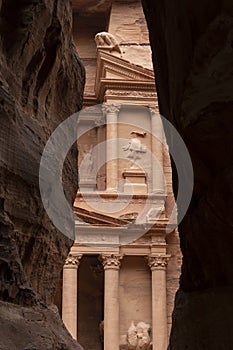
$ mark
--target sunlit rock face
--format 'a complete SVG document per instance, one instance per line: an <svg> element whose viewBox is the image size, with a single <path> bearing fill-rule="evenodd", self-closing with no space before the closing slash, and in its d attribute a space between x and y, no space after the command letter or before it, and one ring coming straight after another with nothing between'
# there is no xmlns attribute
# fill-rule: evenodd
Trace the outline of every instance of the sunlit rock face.
<svg viewBox="0 0 233 350"><path fill-rule="evenodd" d="M2 0L0 4L1 43L0 48L0 116L1 120L0 137L1 141L0 162L1 173L0 182L0 301L1 326L0 331L0 349L79 349L78 345L71 339L53 308L47 308L53 301L60 272L71 245L73 242L58 232L46 215L39 195L39 164L43 149L50 134L62 121L81 108L84 79L84 71L73 45L71 36L72 22L72 9L69 1L58 0L26 1ZM63 174L64 189L69 203L72 204L77 190L77 149L72 149L65 164Z"/></svg>
<svg viewBox="0 0 233 350"><path fill-rule="evenodd" d="M193 198L188 213L179 227L183 256L183 269L173 317L173 327L170 342L170 350L197 349L230 349L233 345L232 321L233 301L232 287L233 281L233 256L232 252L233 240L232 228L233 186L232 182L233 166L232 127L233 103L233 57L232 53L233 27L233 5L231 1L197 1L193 2L161 0L142 0L149 27L160 107L161 113L175 125L186 143L192 159L195 175ZM175 188L178 183L175 178Z"/></svg>

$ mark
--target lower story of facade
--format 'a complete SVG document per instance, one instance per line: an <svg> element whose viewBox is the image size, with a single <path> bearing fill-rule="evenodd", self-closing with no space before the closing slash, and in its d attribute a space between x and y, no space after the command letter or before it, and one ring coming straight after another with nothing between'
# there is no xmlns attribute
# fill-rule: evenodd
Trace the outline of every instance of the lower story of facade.
<svg viewBox="0 0 233 350"><path fill-rule="evenodd" d="M141 349L166 350L171 326L171 319L175 294L178 287L181 260L178 235L175 230L166 238L166 242L159 237L154 238L149 234L126 246L111 248L105 246L89 247L75 243L67 259L63 269L62 295L60 295L63 321L73 337L87 350L114 350Z"/></svg>

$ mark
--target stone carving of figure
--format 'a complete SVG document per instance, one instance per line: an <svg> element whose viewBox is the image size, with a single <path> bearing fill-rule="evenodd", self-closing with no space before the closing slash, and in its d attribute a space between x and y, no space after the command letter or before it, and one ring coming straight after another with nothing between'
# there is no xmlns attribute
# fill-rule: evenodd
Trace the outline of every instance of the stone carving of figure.
<svg viewBox="0 0 233 350"><path fill-rule="evenodd" d="M132 322L130 327L129 328L127 333L127 337L128 349L131 350L150 350L152 346L151 342L150 331L150 325L145 323L146 322L140 322L135 326L134 322Z"/></svg>
<svg viewBox="0 0 233 350"><path fill-rule="evenodd" d="M137 161L135 160L141 159L142 155L142 153L146 153L147 151L146 147L145 147L137 137L133 137L133 138L129 140L128 144L122 147L123 150L125 151L129 151L127 158L134 160L132 161L135 162Z"/></svg>
<svg viewBox="0 0 233 350"><path fill-rule="evenodd" d="M131 349L136 349L138 341L137 336L137 328L134 324L134 322L132 322L128 330L127 335L128 348Z"/></svg>
<svg viewBox="0 0 233 350"><path fill-rule="evenodd" d="M93 177L94 163L92 152L92 151L90 148L88 151L88 145L84 145L83 154L83 158L80 169L81 173L80 172L80 177L83 179L88 179Z"/></svg>
<svg viewBox="0 0 233 350"><path fill-rule="evenodd" d="M116 51L120 53L121 55L121 50L118 43L113 35L107 32L101 32L97 34L96 33L95 40L97 46L109 47L110 49L110 51Z"/></svg>

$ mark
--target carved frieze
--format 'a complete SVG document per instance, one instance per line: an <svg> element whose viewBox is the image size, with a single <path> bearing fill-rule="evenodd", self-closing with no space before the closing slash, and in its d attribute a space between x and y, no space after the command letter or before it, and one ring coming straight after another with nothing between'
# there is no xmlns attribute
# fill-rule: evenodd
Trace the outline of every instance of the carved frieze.
<svg viewBox="0 0 233 350"><path fill-rule="evenodd" d="M157 96L156 92L139 91L133 90L111 90L109 89L106 91L106 95L111 96L111 95L116 96L124 96L141 97L154 97L156 100Z"/></svg>

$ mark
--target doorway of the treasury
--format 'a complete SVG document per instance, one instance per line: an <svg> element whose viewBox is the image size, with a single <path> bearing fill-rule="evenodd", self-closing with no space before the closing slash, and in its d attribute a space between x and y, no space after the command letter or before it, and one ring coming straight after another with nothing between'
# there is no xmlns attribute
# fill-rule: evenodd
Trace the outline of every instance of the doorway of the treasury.
<svg viewBox="0 0 233 350"><path fill-rule="evenodd" d="M78 319L77 326L77 335L79 343L86 349L93 350L103 350L103 338L101 332L101 323L104 318L104 272L102 264L97 255L84 256L81 259L78 271L78 310L77 315Z"/></svg>
<svg viewBox="0 0 233 350"><path fill-rule="evenodd" d="M100 255L83 255L78 270L78 288L77 303L78 307L77 318L77 337L79 342L85 349L92 350L104 350L104 331L109 332L104 327L104 313L111 312L112 302L105 299L111 298L109 290L105 290L106 286L105 281L105 272L101 260ZM121 261L119 272L119 282L115 296L118 296L119 310L119 329L111 329L119 338L119 349L127 349L127 332L133 322L136 325L141 322L151 325L152 318L151 303L151 273L145 258L141 256L125 256Z"/></svg>

